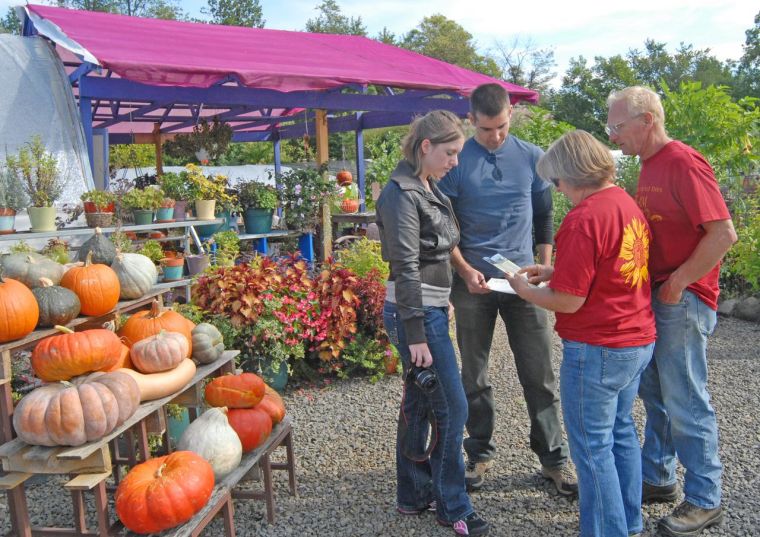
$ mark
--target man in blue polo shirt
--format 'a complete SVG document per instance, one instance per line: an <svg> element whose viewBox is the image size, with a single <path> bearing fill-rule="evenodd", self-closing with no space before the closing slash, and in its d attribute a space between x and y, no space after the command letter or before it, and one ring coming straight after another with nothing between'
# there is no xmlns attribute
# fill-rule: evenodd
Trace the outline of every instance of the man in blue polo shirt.
<svg viewBox="0 0 760 537"><path fill-rule="evenodd" d="M531 422L530 445L541 463L543 476L552 481L560 495L571 496L577 493L576 479L566 468L568 449L562 433L555 377L551 363L551 338L547 312L525 301L516 295L490 291L486 285L487 278L503 276L501 272L482 258L498 253L522 267L534 263L533 229L537 245L539 263L551 264L553 224L551 186L537 175L535 166L542 153L540 148L508 134L512 109L507 91L499 84L484 84L475 89L470 98L470 121L476 130L474 137L468 140L459 156L459 164L439 183L439 188L450 198L461 229L461 242L451 257L457 272L452 289L451 299L455 307L456 333L462 361L462 379L468 401L469 413L464 448L467 454L466 482L469 490L476 490L482 486L485 474L492 464L495 448L492 438L495 418L493 394L488 375L489 356L497 315L504 321Z"/></svg>

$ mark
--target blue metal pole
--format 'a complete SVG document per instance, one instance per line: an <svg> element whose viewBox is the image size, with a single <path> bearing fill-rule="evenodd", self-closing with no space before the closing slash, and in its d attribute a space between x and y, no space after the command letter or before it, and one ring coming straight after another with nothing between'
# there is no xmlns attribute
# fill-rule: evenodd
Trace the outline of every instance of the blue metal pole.
<svg viewBox="0 0 760 537"><path fill-rule="evenodd" d="M80 98L79 104L81 120L84 132L85 139L87 144L88 156L91 170L94 177L94 165L93 132L92 115L91 98ZM87 78L80 80L80 88L82 82Z"/></svg>
<svg viewBox="0 0 760 537"><path fill-rule="evenodd" d="M366 170L365 169L364 154L363 131L361 123L361 118L362 112L358 112L357 115L358 127L355 134L357 169L357 185L360 204L360 211L362 212L366 211L366 200L365 177Z"/></svg>

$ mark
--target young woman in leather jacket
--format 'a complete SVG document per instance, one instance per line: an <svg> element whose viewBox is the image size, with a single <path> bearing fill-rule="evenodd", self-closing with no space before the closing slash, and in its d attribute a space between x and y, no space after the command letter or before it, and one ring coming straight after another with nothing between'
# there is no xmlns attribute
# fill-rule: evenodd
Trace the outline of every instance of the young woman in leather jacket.
<svg viewBox="0 0 760 537"><path fill-rule="evenodd" d="M485 535L489 529L489 524L475 513L465 489L462 448L463 430L467 415L467 404L453 346L449 334L449 294L452 281L450 254L459 241L459 231L450 202L437 188L436 182L455 166L465 138L461 120L450 111L434 111L414 120L403 144L404 159L399 163L377 201L377 220L382 246L383 257L390 265L384 313L385 330L401 356L405 378L397 438L397 508L400 513L412 515L434 510L439 524L453 527L455 533L463 535Z"/></svg>

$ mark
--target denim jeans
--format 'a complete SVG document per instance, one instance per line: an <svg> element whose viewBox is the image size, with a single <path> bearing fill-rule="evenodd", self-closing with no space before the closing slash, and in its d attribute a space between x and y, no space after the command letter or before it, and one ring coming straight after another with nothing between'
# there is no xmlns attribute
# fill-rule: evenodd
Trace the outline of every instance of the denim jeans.
<svg viewBox="0 0 760 537"><path fill-rule="evenodd" d="M397 466L397 502L399 507L406 509L418 509L436 500L436 517L443 521L452 522L463 519L474 511L466 492L464 477L465 470L462 451L463 429L467 416L467 404L452 342L449 336L448 308L425 307L425 330L428 346L434 360L430 368L436 374L438 386L428 395L413 383L406 381L399 417L396 452ZM384 306L384 321L386 331L391 342L398 350L403 363L405 378L412 364L404 327L395 304L386 302ZM410 451L416 454L423 454L430 432L428 407L432 408L437 428L437 440L429 458L419 461L406 456ZM402 420L406 427L406 437L401 438Z"/></svg>
<svg viewBox="0 0 760 537"><path fill-rule="evenodd" d="M551 359L551 329L546 311L514 295L496 292L481 295L469 293L463 280L455 274L451 298L455 307L457 340L462 360L462 380L468 402L469 416L466 426L469 437L464 440L464 447L470 461L485 461L493 458L496 447L492 439L495 420L494 397L488 374L489 357L497 316L504 322L530 420L530 447L537 455L542 465L551 468L563 466L567 462L568 449L563 437L559 414L559 401Z"/></svg>
<svg viewBox="0 0 760 537"><path fill-rule="evenodd" d="M632 408L642 373L651 359L654 344L623 348L610 348L563 340L563 360L560 370L560 388L563 414L572 458L576 466L579 488L580 532L581 537L623 537L640 532L643 527L641 508L641 459L639 442L632 414Z"/></svg>
<svg viewBox="0 0 760 537"><path fill-rule="evenodd" d="M676 483L675 465L676 455L685 468L684 487L685 499L696 506L707 509L718 507L721 502L721 465L718 454L718 432L715 414L707 388L708 375L706 350L708 336L712 334L716 324L716 313L689 291L684 291L682 301L675 305L664 304L653 298L653 306L657 327L657 337L653 360L642 376L639 392L647 413L644 444L642 454L643 480L652 485L661 486Z"/></svg>

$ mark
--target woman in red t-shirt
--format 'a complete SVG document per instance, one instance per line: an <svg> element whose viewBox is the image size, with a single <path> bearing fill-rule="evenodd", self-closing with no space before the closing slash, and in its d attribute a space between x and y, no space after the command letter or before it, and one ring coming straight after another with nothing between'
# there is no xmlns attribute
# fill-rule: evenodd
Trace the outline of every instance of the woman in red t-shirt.
<svg viewBox="0 0 760 537"><path fill-rule="evenodd" d="M555 238L557 252L554 266L534 265L521 269L519 274L506 276L516 293L524 299L556 312L556 330L563 340L563 359L560 371L560 395L571 454L578 473L581 536L625 537L642 531L640 446L632 416L632 405L638 390L640 375L651 359L655 337L655 322L652 314L648 265L650 233L644 216L632 198L622 189L614 185L615 165L607 148L586 132L578 130L565 134L550 147L538 163L537 170L542 177L549 178L574 206L565 218ZM542 281L549 281L548 286L534 286Z"/></svg>

